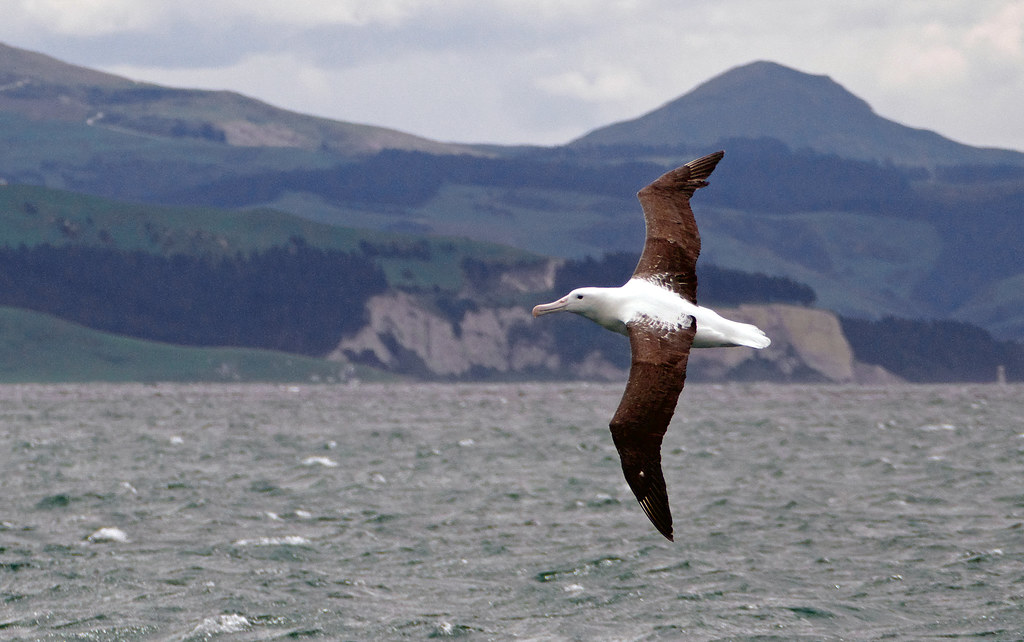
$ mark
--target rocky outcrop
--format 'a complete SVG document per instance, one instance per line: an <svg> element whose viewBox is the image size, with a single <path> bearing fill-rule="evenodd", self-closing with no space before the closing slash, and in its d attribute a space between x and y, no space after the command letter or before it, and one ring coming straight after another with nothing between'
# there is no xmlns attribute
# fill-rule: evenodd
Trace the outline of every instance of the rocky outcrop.
<svg viewBox="0 0 1024 642"><path fill-rule="evenodd" d="M377 366L394 372L429 378L465 378L505 376L535 376L611 380L623 379L628 375L625 339L619 360L609 359L596 350L574 360L561 353L547 327L536 322L525 307L468 308L456 322L447 317L428 302L411 294L392 292L372 298L368 304L369 323L353 336L343 339L330 357ZM689 377L696 381L747 380L849 382L877 383L895 380L894 376L879 368L858 363L835 315L828 311L778 304L774 305L747 305L721 312L728 317L757 324L772 338L773 344L765 350L742 348L696 350L691 353Z"/></svg>

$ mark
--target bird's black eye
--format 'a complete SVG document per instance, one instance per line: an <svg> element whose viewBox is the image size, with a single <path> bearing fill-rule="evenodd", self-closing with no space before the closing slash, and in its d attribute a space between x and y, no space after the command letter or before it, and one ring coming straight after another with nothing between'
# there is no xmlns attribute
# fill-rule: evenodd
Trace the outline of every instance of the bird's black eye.
<svg viewBox="0 0 1024 642"><path fill-rule="evenodd" d="M577 294L576 297L578 299L583 299L584 297L585 296L581 294Z"/></svg>

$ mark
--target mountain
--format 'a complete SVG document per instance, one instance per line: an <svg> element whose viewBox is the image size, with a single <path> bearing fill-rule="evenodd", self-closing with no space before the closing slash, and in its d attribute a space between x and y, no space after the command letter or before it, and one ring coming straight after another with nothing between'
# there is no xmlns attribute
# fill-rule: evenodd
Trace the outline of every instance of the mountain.
<svg viewBox="0 0 1024 642"><path fill-rule="evenodd" d="M759 61L735 68L711 79L666 105L632 120L616 123L593 131L571 143L572 147L628 145L684 145L695 148L709 147L731 138L774 138L795 149L806 148L843 157L915 166L978 164L985 165L1011 164L1024 165L1024 154L1015 151L977 148L954 142L928 130L911 128L877 115L868 104L826 76L808 74L771 62Z"/></svg>

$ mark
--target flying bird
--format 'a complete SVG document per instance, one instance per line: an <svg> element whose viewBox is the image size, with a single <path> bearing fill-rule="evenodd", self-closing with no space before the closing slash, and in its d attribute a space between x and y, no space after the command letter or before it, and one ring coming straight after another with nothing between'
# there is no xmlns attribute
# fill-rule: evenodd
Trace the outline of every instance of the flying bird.
<svg viewBox="0 0 1024 642"><path fill-rule="evenodd" d="M575 289L556 301L533 307L533 317L564 311L579 314L608 329L629 336L632 357L628 381L622 399L610 423L613 441L619 454L625 479L647 516L662 535L673 541L673 526L664 476L661 467L661 446L684 383L689 352L691 348L742 346L765 349L771 340L756 326L727 319L710 309L697 305L695 265L702 245L689 200L696 190L708 185L706 180L725 154L719 150L666 173L637 193L645 215L646 237L643 251L632 277L621 287L586 287Z"/></svg>

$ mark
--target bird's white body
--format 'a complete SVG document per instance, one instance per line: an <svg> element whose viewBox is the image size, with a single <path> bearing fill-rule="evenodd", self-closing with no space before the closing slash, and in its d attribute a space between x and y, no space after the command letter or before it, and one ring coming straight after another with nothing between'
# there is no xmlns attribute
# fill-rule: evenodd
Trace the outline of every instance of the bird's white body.
<svg viewBox="0 0 1024 642"><path fill-rule="evenodd" d="M612 331L628 335L627 323L642 317L668 328L688 325L688 317L695 318L697 329L692 348L740 346L763 348L770 344L770 339L756 326L727 319L710 309L696 305L658 284L645 279L633 278L621 287L592 287L578 288L554 303L538 307L534 314L561 311L573 312L585 317Z"/></svg>

